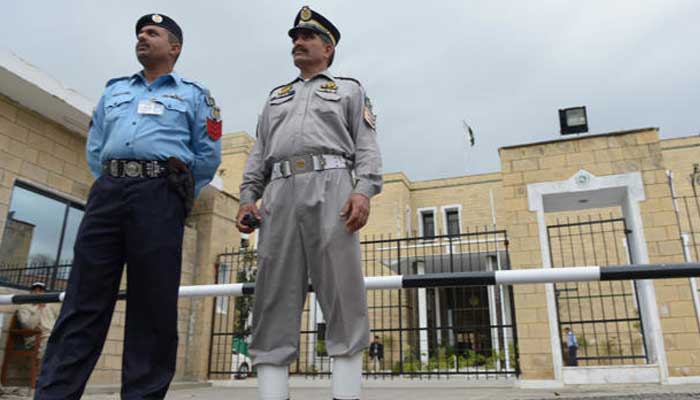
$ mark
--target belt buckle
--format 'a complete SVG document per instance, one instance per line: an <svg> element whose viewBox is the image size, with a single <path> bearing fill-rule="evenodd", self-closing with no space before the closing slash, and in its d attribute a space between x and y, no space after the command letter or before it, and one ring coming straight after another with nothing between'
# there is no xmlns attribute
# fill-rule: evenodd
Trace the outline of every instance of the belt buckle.
<svg viewBox="0 0 700 400"><path fill-rule="evenodd" d="M304 158L301 158L294 160L294 166L295 170L300 171L300 172L305 170L306 166L306 161Z"/></svg>
<svg viewBox="0 0 700 400"><path fill-rule="evenodd" d="M307 164L306 160L302 157L300 156L296 156L298 157L291 157L289 161L289 163L292 174L298 174L304 172L307 165Z"/></svg>
<svg viewBox="0 0 700 400"><path fill-rule="evenodd" d="M126 163L125 162L124 169L125 175L129 177L138 177L142 176L142 167L140 163L136 161L130 161Z"/></svg>

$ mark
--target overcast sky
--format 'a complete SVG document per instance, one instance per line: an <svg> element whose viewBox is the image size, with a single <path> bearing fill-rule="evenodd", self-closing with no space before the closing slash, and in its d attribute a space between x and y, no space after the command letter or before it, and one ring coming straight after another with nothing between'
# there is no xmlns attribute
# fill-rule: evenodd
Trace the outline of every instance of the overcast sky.
<svg viewBox="0 0 700 400"><path fill-rule="evenodd" d="M298 9L306 3L335 23L342 33L333 70L335 75L360 79L371 98L378 118L378 131L386 172L404 171L412 181L499 171L498 147L559 138L558 108L587 105L591 134L652 126L660 127L663 138L700 134L700 22L700 0L582 0L384 1L198 1L184 0L152 1L4 0L0 20L0 44L89 98L97 101L108 78L133 74L140 69L134 54L134 25L139 16L156 11L173 17L184 30L184 49L176 69L181 75L206 83L221 107L225 132L245 131L253 135L258 115L269 91L297 76L290 54L290 40L286 34ZM476 132L476 145L468 148L461 122L465 119Z"/></svg>

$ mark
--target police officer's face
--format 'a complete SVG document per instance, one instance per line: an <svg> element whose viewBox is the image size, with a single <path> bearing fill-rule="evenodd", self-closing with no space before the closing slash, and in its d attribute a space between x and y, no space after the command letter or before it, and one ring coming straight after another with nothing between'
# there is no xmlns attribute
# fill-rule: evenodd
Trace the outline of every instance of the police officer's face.
<svg viewBox="0 0 700 400"><path fill-rule="evenodd" d="M142 28L137 36L136 51L137 58L142 65L152 65L161 62L170 62L174 63L180 51L180 43L171 43L169 39L169 34L167 30L161 27L153 25L147 25Z"/></svg>
<svg viewBox="0 0 700 400"><path fill-rule="evenodd" d="M293 46L292 53L295 65L300 68L304 66L315 65L324 62L327 64L333 50L333 46L323 41L318 34L310 30L299 30L294 36L292 40Z"/></svg>

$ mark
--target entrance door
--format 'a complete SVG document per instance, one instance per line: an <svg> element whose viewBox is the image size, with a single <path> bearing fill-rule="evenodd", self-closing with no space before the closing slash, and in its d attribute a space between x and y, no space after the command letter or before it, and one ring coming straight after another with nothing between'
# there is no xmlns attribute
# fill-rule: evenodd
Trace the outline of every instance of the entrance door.
<svg viewBox="0 0 700 400"><path fill-rule="evenodd" d="M609 281L602 282L558 283L554 285L559 328L565 365L572 366L626 365L649 363L643 333L643 321L640 315L635 281ZM627 237L630 233L623 218L606 217L569 217L557 219L556 223L547 227L552 267L597 266L627 265L632 263ZM566 327L573 331L578 343L578 350L571 353L567 347Z"/></svg>

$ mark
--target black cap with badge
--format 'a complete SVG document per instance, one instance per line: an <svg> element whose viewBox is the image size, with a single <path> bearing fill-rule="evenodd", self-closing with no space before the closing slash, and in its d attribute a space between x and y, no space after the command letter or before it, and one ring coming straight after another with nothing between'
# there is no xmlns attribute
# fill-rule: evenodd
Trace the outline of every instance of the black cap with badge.
<svg viewBox="0 0 700 400"><path fill-rule="evenodd" d="M331 40L334 46L337 46L341 36L339 30L328 20L320 14L312 10L308 6L304 6L297 14L294 21L294 27L290 29L288 33L290 37L294 37L295 32L302 29L306 29L314 31L327 37Z"/></svg>
<svg viewBox="0 0 700 400"><path fill-rule="evenodd" d="M172 19L166 15L160 14L154 13L156 14L148 14L143 16L137 21L135 30L137 37L142 27L150 25L154 25L159 26L167 30L177 37L181 45L183 42L183 36L182 31L178 24Z"/></svg>

